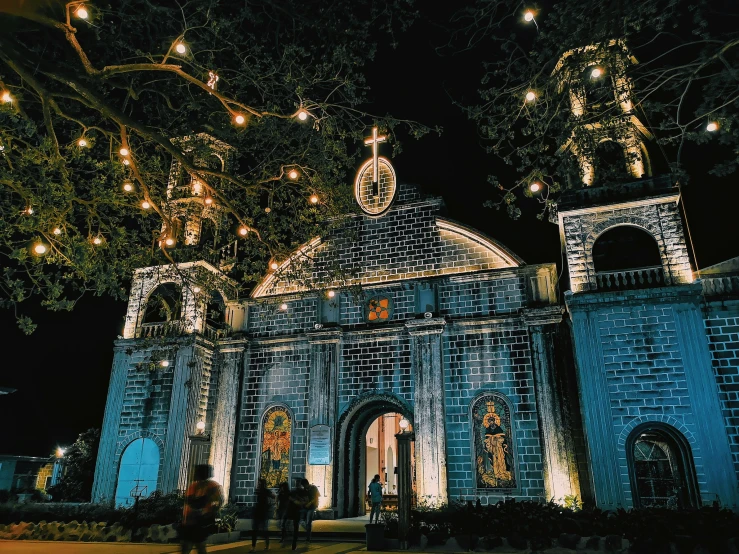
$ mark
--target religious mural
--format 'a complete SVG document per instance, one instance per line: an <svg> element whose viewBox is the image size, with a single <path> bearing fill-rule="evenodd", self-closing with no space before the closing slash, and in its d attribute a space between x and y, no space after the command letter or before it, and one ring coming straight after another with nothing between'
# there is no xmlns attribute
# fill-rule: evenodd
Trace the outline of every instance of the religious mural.
<svg viewBox="0 0 739 554"><path fill-rule="evenodd" d="M476 485L478 489L510 489L516 487L516 479L513 452L513 439L511 429L511 415L508 405L500 396L493 394L486 394L476 400L472 408L472 429L474 436L474 449L476 473Z"/></svg>
<svg viewBox="0 0 739 554"><path fill-rule="evenodd" d="M262 444L260 478L265 479L268 488L276 488L283 482L289 483L291 437L291 416L284 406L274 406L265 413L262 422Z"/></svg>

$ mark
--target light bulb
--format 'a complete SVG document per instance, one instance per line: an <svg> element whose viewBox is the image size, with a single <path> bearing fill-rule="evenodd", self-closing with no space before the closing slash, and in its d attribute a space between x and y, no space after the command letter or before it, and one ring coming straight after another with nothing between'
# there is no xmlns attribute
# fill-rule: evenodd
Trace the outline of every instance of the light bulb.
<svg viewBox="0 0 739 554"><path fill-rule="evenodd" d="M273 270L277 270L279 266L279 265L276 261L272 261L270 264L270 268Z"/></svg>
<svg viewBox="0 0 739 554"><path fill-rule="evenodd" d="M310 202L313 204L317 204L319 201L319 199L317 195L313 194L310 198Z"/></svg>
<svg viewBox="0 0 739 554"><path fill-rule="evenodd" d="M196 286L192 288L192 291L197 294L198 293L201 291L200 287Z"/></svg>
<svg viewBox="0 0 739 554"><path fill-rule="evenodd" d="M331 298L335 297L336 294L335 291L331 290L329 290L327 294L328 297Z"/></svg>
<svg viewBox="0 0 739 554"><path fill-rule="evenodd" d="M161 360L160 363L161 366L164 367L168 367L170 364L171 363L167 360Z"/></svg>
<svg viewBox="0 0 739 554"><path fill-rule="evenodd" d="M148 201L144 200L143 202L142 200L141 206L144 210L148 210L151 206L151 205Z"/></svg>
<svg viewBox="0 0 739 554"><path fill-rule="evenodd" d="M128 159L124 159L122 163L127 166L130 165L130 160Z"/></svg>
<svg viewBox="0 0 739 554"><path fill-rule="evenodd" d="M34 247L33 249L36 254L41 255L45 254L47 250L47 247L42 243L37 243Z"/></svg>
<svg viewBox="0 0 739 554"><path fill-rule="evenodd" d="M714 122L709 122L707 126L706 125L706 130L709 132L715 132L717 129L718 131L718 123Z"/></svg>
<svg viewBox="0 0 739 554"><path fill-rule="evenodd" d="M123 147L119 150L120 155L124 157L128 156L130 152L129 151L127 148Z"/></svg>
<svg viewBox="0 0 739 554"><path fill-rule="evenodd" d="M297 116L300 121L305 121L307 120L309 115L307 111L303 109L301 109L300 111L299 109Z"/></svg>
<svg viewBox="0 0 739 554"><path fill-rule="evenodd" d="M61 235L62 231L59 227L55 227L57 228L54 228L52 232L53 232L54 235Z"/></svg>
<svg viewBox="0 0 739 554"><path fill-rule="evenodd" d="M198 421L196 425L197 430L201 432L205 430L206 425L204 421L200 420L202 421Z"/></svg>
<svg viewBox="0 0 739 554"><path fill-rule="evenodd" d="M133 191L134 187L132 182L130 180L126 180L123 184L123 189L125 192L129 192Z"/></svg>
<svg viewBox="0 0 739 554"><path fill-rule="evenodd" d="M248 233L248 228L244 226L243 226L239 228L239 234L243 236L246 236Z"/></svg>
<svg viewBox="0 0 739 554"><path fill-rule="evenodd" d="M242 114L238 114L234 116L234 122L238 125L243 125L245 122L245 118Z"/></svg>
<svg viewBox="0 0 739 554"><path fill-rule="evenodd" d="M532 182L534 183L531 183L529 188L532 193L535 193L541 190L541 184L537 182Z"/></svg>
<svg viewBox="0 0 739 554"><path fill-rule="evenodd" d="M102 244L102 238L98 236L99 237L95 237L92 242L96 245L98 245Z"/></svg>
<svg viewBox="0 0 739 554"><path fill-rule="evenodd" d="M88 18L89 14L87 10L84 5L82 5L75 11L75 15L79 18L84 20Z"/></svg>
<svg viewBox="0 0 739 554"><path fill-rule="evenodd" d="M525 97L527 102L532 102L536 99L536 95L535 92L531 91L528 91Z"/></svg>
<svg viewBox="0 0 739 554"><path fill-rule="evenodd" d="M199 179L194 179L192 182L192 194L195 195L200 195L202 192L202 183Z"/></svg>
<svg viewBox="0 0 739 554"><path fill-rule="evenodd" d="M603 71L599 68L597 67L593 69L591 73L591 78L593 79L597 79L602 76Z"/></svg>
<svg viewBox="0 0 739 554"><path fill-rule="evenodd" d="M26 214L28 215L32 215L34 211L32 207L29 206L25 211Z"/></svg>
<svg viewBox="0 0 739 554"><path fill-rule="evenodd" d="M178 42L175 47L176 52L179 54L183 55L187 52L187 48L185 44L182 42Z"/></svg>
<svg viewBox="0 0 739 554"><path fill-rule="evenodd" d="M299 174L297 170L293 169L288 172L288 177L293 180L295 180L298 178Z"/></svg>
<svg viewBox="0 0 739 554"><path fill-rule="evenodd" d="M80 138L77 143L79 147L86 147L88 144L87 140L83 138Z"/></svg>
<svg viewBox="0 0 739 554"><path fill-rule="evenodd" d="M172 246L175 244L175 240L173 238L169 237L165 240L165 244L168 246Z"/></svg>
<svg viewBox="0 0 739 554"><path fill-rule="evenodd" d="M204 203L207 205L212 205L213 203L213 198L209 196L204 199Z"/></svg>
<svg viewBox="0 0 739 554"><path fill-rule="evenodd" d="M13 101L12 97L8 91L3 91L1 98L3 102L7 103L11 103Z"/></svg>
<svg viewBox="0 0 739 554"><path fill-rule="evenodd" d="M56 456L59 457L63 457L65 452L63 448L59 447L58 447L56 451Z"/></svg>
<svg viewBox="0 0 739 554"><path fill-rule="evenodd" d="M530 10L525 12L524 17L525 21L530 22L534 19L534 15L532 11L531 12Z"/></svg>
<svg viewBox="0 0 739 554"><path fill-rule="evenodd" d="M399 422L399 426L402 431L404 431L409 427L410 423L406 418L402 418Z"/></svg>
<svg viewBox="0 0 739 554"><path fill-rule="evenodd" d="M271 212L271 208L270 207L266 207L265 209L265 213L269 213Z"/></svg>
<svg viewBox="0 0 739 554"><path fill-rule="evenodd" d="M286 311L288 308L288 307L287 303L282 303L280 306L280 310L282 311Z"/></svg>

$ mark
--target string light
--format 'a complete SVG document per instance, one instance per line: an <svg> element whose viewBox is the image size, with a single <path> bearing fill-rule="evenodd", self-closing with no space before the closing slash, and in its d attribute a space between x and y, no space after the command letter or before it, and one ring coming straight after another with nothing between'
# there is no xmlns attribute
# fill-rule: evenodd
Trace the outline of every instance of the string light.
<svg viewBox="0 0 739 554"><path fill-rule="evenodd" d="M193 292L197 294L198 293L201 291L200 287L196 286L192 288Z"/></svg>
<svg viewBox="0 0 739 554"><path fill-rule="evenodd" d="M97 236L92 240L93 244L98 245L102 244L102 238L98 236Z"/></svg>
<svg viewBox="0 0 739 554"><path fill-rule="evenodd" d="M171 363L167 360L161 360L160 363L161 367L168 367L170 364Z"/></svg>
<svg viewBox="0 0 739 554"><path fill-rule="evenodd" d="M531 11L529 10L525 12L524 17L525 21L530 22L533 20L534 20L534 13Z"/></svg>
<svg viewBox="0 0 739 554"><path fill-rule="evenodd" d="M335 291L331 290L329 290L327 294L328 297L331 298L335 297L336 294Z"/></svg>
<svg viewBox="0 0 739 554"><path fill-rule="evenodd" d="M33 208L30 206L29 206L24 210L23 214L24 213L27 215L32 215L34 212Z"/></svg>
<svg viewBox="0 0 739 554"><path fill-rule="evenodd" d="M130 153L128 149L124 147L122 147L119 151L120 155L124 157L127 157Z"/></svg>
<svg viewBox="0 0 739 554"><path fill-rule="evenodd" d="M286 311L288 309L288 305L286 303L282 303L280 306L280 310L282 311Z"/></svg>
<svg viewBox="0 0 739 554"><path fill-rule="evenodd" d="M246 120L243 114L237 114L234 116L234 120L235 124L239 125L243 125L244 124Z"/></svg>
<svg viewBox="0 0 739 554"><path fill-rule="evenodd" d="M596 67L592 70L591 75L591 79L597 79L601 77L604 71L600 68Z"/></svg>
<svg viewBox="0 0 739 554"><path fill-rule="evenodd" d="M270 268L273 270L277 270L279 266L279 265L276 261L272 261L270 264Z"/></svg>
<svg viewBox="0 0 739 554"><path fill-rule="evenodd" d="M131 180L125 180L122 187L125 192L131 192L134 190L134 186Z"/></svg>
<svg viewBox="0 0 739 554"><path fill-rule="evenodd" d="M706 127L706 130L709 132L714 132L718 130L719 126L717 122L709 122Z"/></svg>
<svg viewBox="0 0 739 554"><path fill-rule="evenodd" d="M128 159L123 159L122 163L127 166L130 165L130 160Z"/></svg>
<svg viewBox="0 0 739 554"><path fill-rule="evenodd" d="M244 226L241 226L238 231L240 235L245 236L248 234L248 228Z"/></svg>
<svg viewBox="0 0 739 554"><path fill-rule="evenodd" d="M527 102L533 102L536 98L536 94L535 92L531 90L526 93L525 98Z"/></svg>
<svg viewBox="0 0 739 554"><path fill-rule="evenodd" d="M265 209L265 213L269 213L271 212L271 208L270 207L266 207Z"/></svg>
<svg viewBox="0 0 739 554"><path fill-rule="evenodd" d="M532 182L529 187L531 192L534 193L539 192L541 189L541 184L537 182Z"/></svg>
<svg viewBox="0 0 739 554"><path fill-rule="evenodd" d="M47 252L47 248L44 244L39 242L40 243L35 244L33 249L36 255L42 255Z"/></svg>
<svg viewBox="0 0 739 554"><path fill-rule="evenodd" d="M319 201L318 195L314 194L312 195L311 195L310 199L309 199L312 204L317 204Z"/></svg>
<svg viewBox="0 0 739 554"><path fill-rule="evenodd" d="M55 235L61 235L62 231L59 227L57 227L53 229L52 233Z"/></svg>
<svg viewBox="0 0 739 554"><path fill-rule="evenodd" d="M5 103L12 103L13 100L11 95L10 95L9 91L3 91L1 96L0 97L1 100Z"/></svg>
<svg viewBox="0 0 739 554"><path fill-rule="evenodd" d="M143 202L142 200L141 207L145 210L146 210L150 209L151 205L148 201L144 200Z"/></svg>
<svg viewBox="0 0 739 554"><path fill-rule="evenodd" d="M213 204L213 198L209 196L204 199L204 203L209 206Z"/></svg>
<svg viewBox="0 0 739 554"><path fill-rule="evenodd" d="M187 48L185 44L182 42L178 42L175 47L176 52L181 55L183 55L187 52Z"/></svg>
<svg viewBox="0 0 739 554"><path fill-rule="evenodd" d="M305 121L309 118L309 113L304 109L300 109L297 114L298 119L301 121Z"/></svg>
<svg viewBox="0 0 739 554"><path fill-rule="evenodd" d="M208 71L209 78L207 82L207 86L213 90L217 89L216 88L217 83L219 80L219 76L214 72L212 71Z"/></svg>
<svg viewBox="0 0 739 554"><path fill-rule="evenodd" d="M165 240L165 244L168 246L172 246L175 244L175 240L173 238L169 237Z"/></svg>
<svg viewBox="0 0 739 554"><path fill-rule="evenodd" d="M288 172L288 176L291 180L295 180L299 177L299 173L297 170L293 169Z"/></svg>
<svg viewBox="0 0 739 554"><path fill-rule="evenodd" d="M84 4L83 4L79 6L79 8L75 11L75 15L79 18L85 20L88 18L89 14Z"/></svg>
<svg viewBox="0 0 739 554"><path fill-rule="evenodd" d="M82 147L86 147L88 144L87 140L83 138L80 138L77 142L78 146Z"/></svg>

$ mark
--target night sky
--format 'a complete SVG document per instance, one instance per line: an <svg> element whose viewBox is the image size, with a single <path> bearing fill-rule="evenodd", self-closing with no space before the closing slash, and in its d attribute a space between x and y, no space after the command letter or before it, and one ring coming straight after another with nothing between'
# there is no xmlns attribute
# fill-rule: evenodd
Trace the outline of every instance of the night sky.
<svg viewBox="0 0 739 554"><path fill-rule="evenodd" d="M399 180L420 185L424 192L444 197L448 216L481 230L506 245L528 263L561 262L557 226L535 219L537 205L533 200L523 203L524 216L513 222L504 213L482 207L484 201L496 196L486 177L502 164L483 150L475 127L450 99L474 104L484 55L489 53L482 49L451 57L439 57L435 49L443 39L435 23L424 19L400 36L397 50L383 44L367 75L374 104L367 109L378 114L391 113L399 118L414 119L431 126L440 125L445 130L441 136L429 135L418 141L404 140L402 153L393 160ZM0 311L0 324L4 357L0 365L0 385L19 389L13 394L0 397L0 419L10 430L0 445L0 453L43 456L50 454L57 445L68 445L88 427L101 427L112 360L113 342L122 331L126 303L88 294L72 312L51 313L30 304L21 307L39 326L31 336L24 335L16 326L12 311ZM739 255L735 207L739 198L736 176L718 179L705 173L716 151L706 147L686 161L693 180L684 191L685 204L699 267L705 267ZM650 149L653 158L659 155L654 144ZM435 12L434 17L443 22L445 15Z"/></svg>

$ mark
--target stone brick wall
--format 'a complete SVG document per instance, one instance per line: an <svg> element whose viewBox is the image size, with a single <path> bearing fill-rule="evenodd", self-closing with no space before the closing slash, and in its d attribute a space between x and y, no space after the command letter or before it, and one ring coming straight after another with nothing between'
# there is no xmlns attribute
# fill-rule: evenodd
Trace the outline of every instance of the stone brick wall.
<svg viewBox="0 0 739 554"><path fill-rule="evenodd" d="M597 285L592 254L592 250L597 238L607 230L619 225L630 225L642 228L654 237L658 245L667 284L691 283L693 279L687 248L676 196L564 212L560 212L560 229L565 245L571 288L572 292L579 292L597 289Z"/></svg>
<svg viewBox="0 0 739 554"><path fill-rule="evenodd" d="M446 400L447 467L450 499L474 500L479 497L483 504L494 503L509 495L517 498L539 500L543 494L542 461L528 329L514 326L505 326L505 330L494 329L489 326L468 326L452 325L443 338ZM515 450L515 465L518 488L511 491L476 489L474 456L471 432L471 404L477 396L485 392L499 392L511 402Z"/></svg>
<svg viewBox="0 0 739 554"><path fill-rule="evenodd" d="M713 301L708 303L705 322L713 366L717 382L722 411L725 423L735 470L739 478L739 300L734 299L725 301Z"/></svg>

